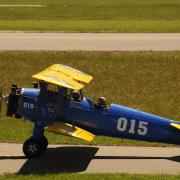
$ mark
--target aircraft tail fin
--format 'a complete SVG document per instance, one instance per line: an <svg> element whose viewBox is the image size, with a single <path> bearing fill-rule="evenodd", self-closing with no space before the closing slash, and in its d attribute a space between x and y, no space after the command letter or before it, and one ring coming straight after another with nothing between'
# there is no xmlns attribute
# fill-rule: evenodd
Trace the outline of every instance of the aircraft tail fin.
<svg viewBox="0 0 180 180"><path fill-rule="evenodd" d="M172 123L170 125L175 128L179 130L180 130L180 124Z"/></svg>
<svg viewBox="0 0 180 180"><path fill-rule="evenodd" d="M95 137L96 136L91 133L78 127L74 126L71 125L71 124L55 121L57 122L55 122L51 125L46 128L45 129L51 132L62 134L64 135L76 137L87 141L92 141Z"/></svg>

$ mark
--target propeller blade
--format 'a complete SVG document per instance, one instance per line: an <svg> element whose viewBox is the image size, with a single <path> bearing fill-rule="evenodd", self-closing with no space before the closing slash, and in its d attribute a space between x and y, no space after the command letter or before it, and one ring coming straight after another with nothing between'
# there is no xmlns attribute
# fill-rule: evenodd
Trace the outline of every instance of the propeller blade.
<svg viewBox="0 0 180 180"><path fill-rule="evenodd" d="M4 96L3 94L2 98L3 99L5 103L7 103L9 95L9 94L8 94Z"/></svg>
<svg viewBox="0 0 180 180"><path fill-rule="evenodd" d="M2 85L0 85L0 112L1 110L3 98L2 91Z"/></svg>

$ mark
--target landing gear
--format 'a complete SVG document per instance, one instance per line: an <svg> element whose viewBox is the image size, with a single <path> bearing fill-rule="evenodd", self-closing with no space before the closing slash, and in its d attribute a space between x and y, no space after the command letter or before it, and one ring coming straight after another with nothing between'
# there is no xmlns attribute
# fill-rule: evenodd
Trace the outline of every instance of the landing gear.
<svg viewBox="0 0 180 180"><path fill-rule="evenodd" d="M25 142L23 145L23 151L26 157L29 158L37 158L46 150L48 145L48 141L46 137L44 136L43 135L41 139L30 138L26 141Z"/></svg>
<svg viewBox="0 0 180 180"><path fill-rule="evenodd" d="M48 141L46 137L44 136L42 136L41 140L42 144L42 148L44 152L46 150L48 145Z"/></svg>

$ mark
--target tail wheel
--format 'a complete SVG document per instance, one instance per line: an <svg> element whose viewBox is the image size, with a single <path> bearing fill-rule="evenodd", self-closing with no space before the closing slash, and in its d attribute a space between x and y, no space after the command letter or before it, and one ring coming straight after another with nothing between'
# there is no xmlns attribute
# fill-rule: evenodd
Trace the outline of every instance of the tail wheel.
<svg viewBox="0 0 180 180"><path fill-rule="evenodd" d="M43 148L44 148L42 143L41 140L38 140L33 138L29 138L23 145L23 151L26 157L29 158L37 158L42 154L43 150Z"/></svg>

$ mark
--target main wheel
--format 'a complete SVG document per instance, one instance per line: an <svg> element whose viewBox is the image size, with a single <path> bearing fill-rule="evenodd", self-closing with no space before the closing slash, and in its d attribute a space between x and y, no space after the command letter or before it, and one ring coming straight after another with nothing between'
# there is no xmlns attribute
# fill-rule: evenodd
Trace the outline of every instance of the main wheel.
<svg viewBox="0 0 180 180"><path fill-rule="evenodd" d="M43 142L42 144L41 140L38 140L33 138L29 138L23 145L23 151L26 157L29 158L37 158L42 154L43 150L44 146L43 148Z"/></svg>

